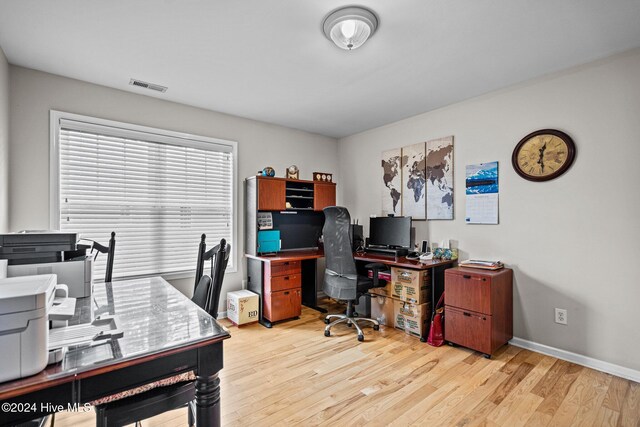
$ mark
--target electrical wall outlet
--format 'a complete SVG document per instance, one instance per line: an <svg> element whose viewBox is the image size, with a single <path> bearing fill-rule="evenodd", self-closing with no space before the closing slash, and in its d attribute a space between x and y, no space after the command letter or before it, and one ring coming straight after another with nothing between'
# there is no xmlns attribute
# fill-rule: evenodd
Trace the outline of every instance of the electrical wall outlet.
<svg viewBox="0 0 640 427"><path fill-rule="evenodd" d="M555 322L559 324L562 324L567 325L567 310L565 309L555 308Z"/></svg>

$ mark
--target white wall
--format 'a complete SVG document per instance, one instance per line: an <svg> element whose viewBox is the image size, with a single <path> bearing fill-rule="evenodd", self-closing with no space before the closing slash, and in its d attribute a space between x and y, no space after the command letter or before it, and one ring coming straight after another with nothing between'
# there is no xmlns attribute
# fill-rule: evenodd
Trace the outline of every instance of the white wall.
<svg viewBox="0 0 640 427"><path fill-rule="evenodd" d="M0 47L0 233L8 231L9 222L9 65L2 49Z"/></svg>
<svg viewBox="0 0 640 427"><path fill-rule="evenodd" d="M242 257L244 250L244 199L243 180L268 165L274 167L278 176L283 176L286 167L294 163L299 167L302 179L312 179L312 171L319 170L337 173L337 141L331 138L170 102L11 65L10 70L11 89L10 106L11 127L10 178L10 229L14 231L25 229L47 229L49 224L49 110L51 109L205 136L238 141L238 240L235 244L240 262L238 272L226 275L221 301L221 310L226 312L225 292L241 289L245 263ZM175 286L187 295L192 295L193 279L171 281Z"/></svg>
<svg viewBox="0 0 640 427"><path fill-rule="evenodd" d="M439 241L445 238L457 240L463 258L501 259L515 270L514 336L585 355L640 371L640 271L636 264L640 257L640 50L634 50L602 61L484 96L339 140L340 178L339 192L354 217L365 223L367 216L381 212L380 151L454 134L455 221L416 222L417 240ZM577 158L572 168L562 177L546 183L533 183L520 178L513 170L510 159L516 143L529 132L543 128L558 128L572 136L577 146ZM468 225L464 223L465 204L464 187L465 165L499 160L500 182L500 225ZM553 323L554 307L568 309L568 326Z"/></svg>

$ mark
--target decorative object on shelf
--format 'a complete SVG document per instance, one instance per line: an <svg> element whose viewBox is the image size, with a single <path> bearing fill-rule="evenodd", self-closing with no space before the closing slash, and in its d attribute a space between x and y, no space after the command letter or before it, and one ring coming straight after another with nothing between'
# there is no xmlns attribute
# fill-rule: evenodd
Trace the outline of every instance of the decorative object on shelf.
<svg viewBox="0 0 640 427"><path fill-rule="evenodd" d="M272 167L268 166L259 171L258 174L258 175L268 177L274 177L275 175L275 171Z"/></svg>
<svg viewBox="0 0 640 427"><path fill-rule="evenodd" d="M440 260L456 260L458 257L458 248L444 248L438 247L433 250L433 259Z"/></svg>
<svg viewBox="0 0 640 427"><path fill-rule="evenodd" d="M564 132L553 129L543 129L531 133L524 137L516 146L512 155L512 164L516 172L524 179L537 182L547 181L558 177L566 172L574 161L576 149L573 140Z"/></svg>
<svg viewBox="0 0 640 427"><path fill-rule="evenodd" d="M356 49L364 44L376 31L378 24L378 17L370 10L362 7L352 6L339 8L330 13L323 21L323 31L326 37L334 43L338 47L345 50L349 50Z"/></svg>
<svg viewBox="0 0 640 427"><path fill-rule="evenodd" d="M466 166L466 205L465 222L468 224L498 224L498 200L499 196L498 173L498 161Z"/></svg>
<svg viewBox="0 0 640 427"><path fill-rule="evenodd" d="M292 205L291 203L287 201L285 204L286 209L292 209Z"/></svg>
<svg viewBox="0 0 640 427"><path fill-rule="evenodd" d="M453 136L449 136L443 138L427 141L426 146L426 208L427 212L426 216L428 220L439 219L452 220L454 214L453 201L453 148L454 141Z"/></svg>
<svg viewBox="0 0 640 427"><path fill-rule="evenodd" d="M426 181L425 177L426 171L426 145L423 141L422 143L406 146L402 148L401 166L402 166L401 180L403 192L402 193L402 216L411 216L413 220L426 220L426 198L425 187Z"/></svg>
<svg viewBox="0 0 640 427"><path fill-rule="evenodd" d="M296 165L292 165L288 167L286 173L286 178L289 179L299 179L299 170L297 166Z"/></svg>
<svg viewBox="0 0 640 427"><path fill-rule="evenodd" d="M313 172L313 179L314 181L325 182L333 182L332 174L323 172Z"/></svg>

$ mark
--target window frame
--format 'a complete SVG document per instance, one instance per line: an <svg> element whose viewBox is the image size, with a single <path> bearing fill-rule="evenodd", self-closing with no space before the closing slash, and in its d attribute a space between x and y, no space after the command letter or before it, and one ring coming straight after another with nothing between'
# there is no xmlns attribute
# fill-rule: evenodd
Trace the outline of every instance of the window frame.
<svg viewBox="0 0 640 427"><path fill-rule="evenodd" d="M202 148L204 144L216 144L230 147L233 157L232 190L232 210L231 217L233 222L231 231L232 235L232 254L233 264L228 266L226 273L238 273L238 266L240 261L238 257L238 220L239 216L238 207L238 143L234 141L191 134L129 123L54 110L50 110L50 230L60 230L60 144L59 139L61 126L60 121L64 119L118 128L128 131L149 133L164 137L179 139L183 145L196 148ZM168 280L175 279L183 279L191 277L195 274L195 259L194 268L178 272L162 274L162 277ZM156 276L160 274L132 276L130 277L143 277ZM213 242L208 242L208 246L213 247Z"/></svg>

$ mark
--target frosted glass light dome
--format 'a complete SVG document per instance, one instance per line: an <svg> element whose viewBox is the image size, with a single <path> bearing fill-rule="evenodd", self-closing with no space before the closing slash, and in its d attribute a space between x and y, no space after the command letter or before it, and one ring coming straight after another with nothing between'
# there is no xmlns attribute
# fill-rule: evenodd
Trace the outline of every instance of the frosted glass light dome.
<svg viewBox="0 0 640 427"><path fill-rule="evenodd" d="M370 10L359 7L345 7L334 11L325 18L323 25L325 36L341 49L350 50L356 49L366 42L366 40L372 36L376 30L378 25L378 20L375 14Z"/></svg>

